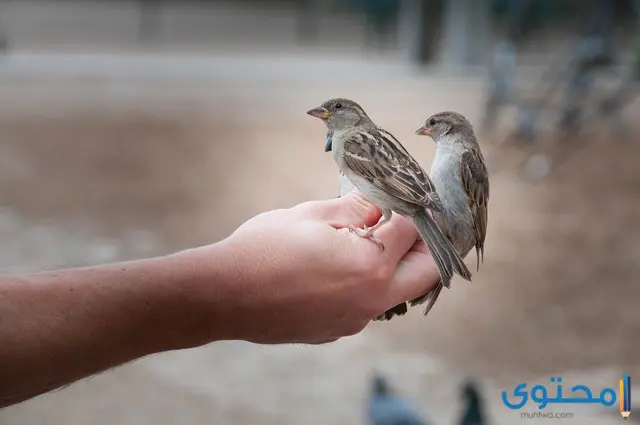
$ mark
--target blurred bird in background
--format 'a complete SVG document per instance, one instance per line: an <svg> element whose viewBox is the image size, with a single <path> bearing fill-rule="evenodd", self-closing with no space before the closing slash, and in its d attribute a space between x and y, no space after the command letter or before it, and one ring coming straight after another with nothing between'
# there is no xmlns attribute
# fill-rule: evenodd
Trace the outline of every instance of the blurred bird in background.
<svg viewBox="0 0 640 425"><path fill-rule="evenodd" d="M377 373L373 377L371 387L371 393L368 402L366 412L367 424L372 425L426 425L430 423L423 419L409 402L400 396L394 393L386 379L381 374Z"/></svg>
<svg viewBox="0 0 640 425"><path fill-rule="evenodd" d="M472 381L468 381L463 385L461 394L464 406L458 425L488 425L484 410L483 401L477 384Z"/></svg>

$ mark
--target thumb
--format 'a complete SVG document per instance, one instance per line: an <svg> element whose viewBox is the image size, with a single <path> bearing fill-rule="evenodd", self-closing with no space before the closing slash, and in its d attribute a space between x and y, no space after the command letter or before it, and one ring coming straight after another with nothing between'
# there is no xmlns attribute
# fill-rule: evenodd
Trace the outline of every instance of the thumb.
<svg viewBox="0 0 640 425"><path fill-rule="evenodd" d="M311 215L321 220L328 222L332 227L341 228L351 225L358 226L372 226L376 224L382 215L380 209L358 193L354 191L346 195L338 198L328 200L307 202L294 207L298 212Z"/></svg>

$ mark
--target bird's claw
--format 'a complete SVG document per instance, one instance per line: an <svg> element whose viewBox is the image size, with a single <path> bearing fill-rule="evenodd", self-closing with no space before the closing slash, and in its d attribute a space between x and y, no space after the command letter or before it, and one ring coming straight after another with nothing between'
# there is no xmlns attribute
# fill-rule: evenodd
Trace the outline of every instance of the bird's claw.
<svg viewBox="0 0 640 425"><path fill-rule="evenodd" d="M370 240L376 244L381 251L384 251L384 245L370 230L366 225L362 228L358 228L353 225L349 225L349 231L354 233L362 238L366 238Z"/></svg>

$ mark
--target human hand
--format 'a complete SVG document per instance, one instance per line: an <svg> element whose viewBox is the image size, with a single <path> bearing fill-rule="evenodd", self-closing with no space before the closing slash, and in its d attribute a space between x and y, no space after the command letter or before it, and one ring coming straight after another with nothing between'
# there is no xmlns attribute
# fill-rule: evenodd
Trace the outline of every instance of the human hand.
<svg viewBox="0 0 640 425"><path fill-rule="evenodd" d="M386 246L381 252L376 245L349 232L347 226L375 225L381 215L378 209L355 192L338 199L308 202L290 208L266 212L247 221L225 240L210 247L200 248L191 252L190 256L199 256L203 262L214 260L224 268L223 288L216 284L204 288L204 299L216 299L214 317L228 333L214 339L241 339L258 343L286 343L290 342L321 343L358 333L375 317L400 303L423 294L435 287L439 279L438 271L425 244L418 240L418 233L410 221L397 215L375 234Z"/></svg>
<svg viewBox="0 0 640 425"><path fill-rule="evenodd" d="M0 275L0 318L0 341L15 341L0 346L0 377L0 408L144 356L168 350L190 348L218 340L243 340L265 344L298 342L309 343L327 342L360 332L371 319L395 305L429 291L439 280L438 271L422 242L416 243L417 233L412 223L397 215L375 234L386 246L382 252L370 241L349 233L346 226L374 225L380 219L380 211L353 192L340 199L305 203L291 208L264 213L246 222L225 240L215 244L160 257L17 276Z"/></svg>

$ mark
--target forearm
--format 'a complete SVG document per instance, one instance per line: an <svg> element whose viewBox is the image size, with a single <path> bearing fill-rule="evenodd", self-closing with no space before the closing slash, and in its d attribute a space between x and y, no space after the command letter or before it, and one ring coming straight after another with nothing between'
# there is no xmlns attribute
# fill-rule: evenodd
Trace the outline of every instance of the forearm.
<svg viewBox="0 0 640 425"><path fill-rule="evenodd" d="M0 407L15 403L112 367L152 353L174 349L186 348L204 343L211 339L228 337L221 328L219 336L208 321L215 321L215 303L203 304L198 287L218 285L223 292L225 285L216 281L222 278L221 267L216 267L216 247L212 246L209 264L192 259L185 254L93 267L87 267L13 277L0 276Z"/></svg>
<svg viewBox="0 0 640 425"><path fill-rule="evenodd" d="M376 233L386 248L383 253L369 241L337 230L352 225L373 226L380 218L380 210L354 193L337 199L301 204L293 208L260 214L242 225L228 238L216 244L159 258L19 276L0 276L0 407L18 402L107 369L156 352L193 347L213 341L234 339L269 344L298 342L319 343L330 341L361 331L371 319L403 301L415 298L431 290L438 280L438 272L424 244L416 244L417 234L412 222L396 215Z"/></svg>

